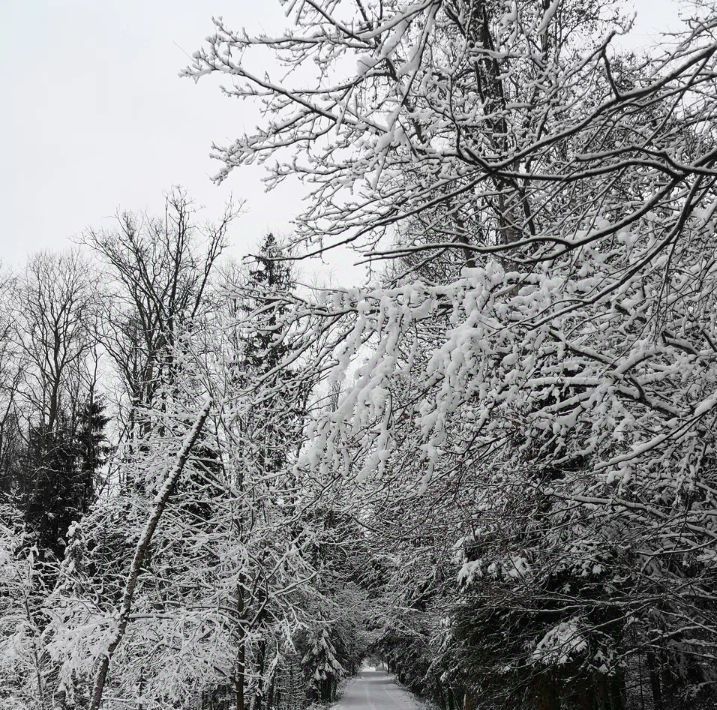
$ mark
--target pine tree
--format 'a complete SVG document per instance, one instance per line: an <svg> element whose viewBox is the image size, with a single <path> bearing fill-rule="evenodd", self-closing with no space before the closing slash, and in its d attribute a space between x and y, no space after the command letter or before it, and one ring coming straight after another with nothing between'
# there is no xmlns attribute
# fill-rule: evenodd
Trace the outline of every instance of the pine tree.
<svg viewBox="0 0 717 710"><path fill-rule="evenodd" d="M33 535L42 554L48 553L56 560L62 559L66 543L66 534L72 522L80 519L94 501L96 479L108 453L104 431L109 419L105 414L101 400L90 398L80 412L76 422L64 416L58 418L59 423L52 431L41 425L31 427L28 446L25 453L22 478L25 521Z"/></svg>
<svg viewBox="0 0 717 710"><path fill-rule="evenodd" d="M328 628L322 627L309 638L308 649L302 660L306 673L310 680L313 698L322 702L330 702L335 700L338 682L347 673L337 658L337 651Z"/></svg>

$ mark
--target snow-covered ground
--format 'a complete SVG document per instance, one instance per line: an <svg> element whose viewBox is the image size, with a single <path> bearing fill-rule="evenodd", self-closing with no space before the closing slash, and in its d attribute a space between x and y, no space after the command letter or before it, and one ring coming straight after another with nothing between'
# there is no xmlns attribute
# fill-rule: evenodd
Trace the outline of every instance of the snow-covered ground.
<svg viewBox="0 0 717 710"><path fill-rule="evenodd" d="M332 710L419 710L420 706L410 693L403 689L397 684L393 675L381 670L364 668L357 676L348 682L342 697L338 703L332 706Z"/></svg>

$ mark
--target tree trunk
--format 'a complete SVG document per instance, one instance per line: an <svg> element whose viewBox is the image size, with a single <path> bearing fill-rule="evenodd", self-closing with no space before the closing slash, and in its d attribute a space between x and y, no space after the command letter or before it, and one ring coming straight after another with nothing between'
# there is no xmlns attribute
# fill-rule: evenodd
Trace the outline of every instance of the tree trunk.
<svg viewBox="0 0 717 710"><path fill-rule="evenodd" d="M234 682L235 688L235 710L245 710L244 683L245 661L245 643L243 638L239 645L237 657L235 676Z"/></svg>
<svg viewBox="0 0 717 710"><path fill-rule="evenodd" d="M246 653L246 632L244 627L240 625L234 681L235 689L235 710L245 710L245 685L244 681L245 677ZM238 617L243 623L245 612L244 592L241 579L237 589L237 607Z"/></svg>
<svg viewBox="0 0 717 710"><path fill-rule="evenodd" d="M536 704L537 710L560 710L560 698L555 677L551 674L544 674L536 678Z"/></svg>
<svg viewBox="0 0 717 710"><path fill-rule="evenodd" d="M653 700L653 706L654 710L664 710L664 705L663 701L661 684L655 656L651 651L646 654L646 663L648 670L651 689Z"/></svg>
<svg viewBox="0 0 717 710"><path fill-rule="evenodd" d="M262 710L264 695L264 680L266 649L266 642L263 638L258 644L257 655L257 685L252 704L252 710Z"/></svg>
<svg viewBox="0 0 717 710"><path fill-rule="evenodd" d="M463 710L477 710L478 706L478 699L472 692L468 691L464 695Z"/></svg>
<svg viewBox="0 0 717 710"><path fill-rule="evenodd" d="M210 410L212 402L209 397L186 437L178 454L174 465L167 475L154 500L151 512L137 544L126 582L116 628L110 639L106 652L100 661L96 675L90 710L99 710L101 703L111 660L125 633L129 622L135 592L141 568L149 552L154 533L192 450L202 431Z"/></svg>
<svg viewBox="0 0 717 710"><path fill-rule="evenodd" d="M625 689L624 674L621 672L617 672L612 676L610 678L610 694L611 710L625 710Z"/></svg>
<svg viewBox="0 0 717 710"><path fill-rule="evenodd" d="M274 707L275 703L275 697L278 693L275 688L276 688L276 673L272 673L270 680L267 686L266 695L266 705L268 709Z"/></svg>

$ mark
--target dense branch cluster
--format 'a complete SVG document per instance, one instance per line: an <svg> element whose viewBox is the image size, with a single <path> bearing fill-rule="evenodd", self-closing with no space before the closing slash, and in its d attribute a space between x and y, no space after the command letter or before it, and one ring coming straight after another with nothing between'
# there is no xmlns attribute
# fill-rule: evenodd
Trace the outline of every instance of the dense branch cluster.
<svg viewBox="0 0 717 710"><path fill-rule="evenodd" d="M717 700L717 276L716 7L711 0L692 4L683 29L641 57L615 44L631 28L621 1L582 0L285 0L289 26L282 34L250 36L219 21L184 74L222 76L226 93L261 105L263 125L225 146L214 146L222 181L257 161L266 167L269 188L296 176L310 187L307 208L286 244L268 236L248 267L221 263L236 212L230 205L217 225L201 228L185 194L171 193L163 220L122 215L114 232L89 231L85 241L102 265L107 292L98 289L81 255L38 257L5 284L18 316L1 323L0 566L8 582L0 594L1 698L18 706L281 709L334 700L339 682L368 654L381 656L404 684L445 709L601 710L711 708ZM296 285L292 263L346 244L374 267L370 281L355 287L310 290ZM281 80L255 66L268 53L291 70Z"/></svg>

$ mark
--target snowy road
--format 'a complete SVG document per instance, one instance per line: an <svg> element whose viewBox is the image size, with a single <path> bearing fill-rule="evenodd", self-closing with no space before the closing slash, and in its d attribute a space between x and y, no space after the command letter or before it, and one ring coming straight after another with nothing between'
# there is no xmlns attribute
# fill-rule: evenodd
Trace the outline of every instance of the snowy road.
<svg viewBox="0 0 717 710"><path fill-rule="evenodd" d="M372 670L363 670L353 679L349 682L339 703L333 706L331 710L418 710L419 706L410 694L397 685L392 675L382 671Z"/></svg>

